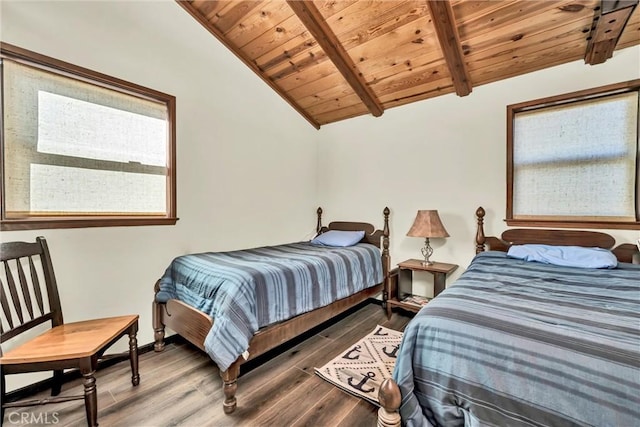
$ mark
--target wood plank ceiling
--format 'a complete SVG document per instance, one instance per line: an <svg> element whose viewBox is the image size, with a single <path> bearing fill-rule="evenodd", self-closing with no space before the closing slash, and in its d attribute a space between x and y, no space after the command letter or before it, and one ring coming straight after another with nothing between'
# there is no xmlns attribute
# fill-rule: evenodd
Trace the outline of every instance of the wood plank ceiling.
<svg viewBox="0 0 640 427"><path fill-rule="evenodd" d="M640 44L640 8L637 0L454 0L448 1L404 0L276 0L256 1L234 0L178 0L179 4L226 46L315 127L364 114L379 116L389 108L450 93L466 97L477 86L580 59L585 59L585 67L596 66L610 58L614 50Z"/></svg>

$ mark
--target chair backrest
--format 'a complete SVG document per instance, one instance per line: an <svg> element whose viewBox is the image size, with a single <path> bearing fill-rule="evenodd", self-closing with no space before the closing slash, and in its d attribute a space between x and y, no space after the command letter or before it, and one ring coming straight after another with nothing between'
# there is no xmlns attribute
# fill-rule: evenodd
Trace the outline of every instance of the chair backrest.
<svg viewBox="0 0 640 427"><path fill-rule="evenodd" d="M63 323L63 317L53 268L46 240L42 237L37 237L35 243L21 242L8 242L0 244L0 285L1 289L0 298L0 305L2 309L0 316L0 344L34 327L51 320L53 327Z"/></svg>

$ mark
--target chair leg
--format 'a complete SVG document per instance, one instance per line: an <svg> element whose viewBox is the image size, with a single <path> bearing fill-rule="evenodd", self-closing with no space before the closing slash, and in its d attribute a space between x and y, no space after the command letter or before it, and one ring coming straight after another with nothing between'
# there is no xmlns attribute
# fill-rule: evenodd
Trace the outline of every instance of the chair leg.
<svg viewBox="0 0 640 427"><path fill-rule="evenodd" d="M137 322L130 327L129 333L129 355L132 374L132 385L136 386L140 383L140 378L138 366L138 358L137 337L136 337L138 326Z"/></svg>
<svg viewBox="0 0 640 427"><path fill-rule="evenodd" d="M52 382L53 382L52 387L51 394L52 396L56 396L60 394L64 377L63 376L64 371L62 370L54 370Z"/></svg>
<svg viewBox="0 0 640 427"><path fill-rule="evenodd" d="M97 418L97 394L96 387L95 370L90 370L92 371L82 373L84 380L84 395L87 424L90 427L98 427Z"/></svg>

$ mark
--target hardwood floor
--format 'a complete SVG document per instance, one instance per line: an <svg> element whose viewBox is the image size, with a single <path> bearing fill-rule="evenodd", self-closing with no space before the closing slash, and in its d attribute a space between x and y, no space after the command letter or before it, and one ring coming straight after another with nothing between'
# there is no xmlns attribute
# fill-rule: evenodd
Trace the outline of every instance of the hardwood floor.
<svg viewBox="0 0 640 427"><path fill-rule="evenodd" d="M314 367L320 367L379 325L402 331L411 318L396 312L389 321L379 304L370 303L350 313L334 323L322 326L288 344L244 365L238 383L238 407L233 414L225 415L222 409L223 394L218 369L205 353L182 341L167 345L162 353L148 352L140 355L140 386L131 387L129 362L122 362L97 372L98 406L98 421L101 426L153 427L158 426L317 426L376 426L377 408L361 399L352 396L329 384L314 373ZM6 409L3 425L80 426L86 425L83 401L72 401L63 403L31 407ZM80 379L64 384L62 395L73 395L83 392ZM32 397L45 398L50 392L44 392Z"/></svg>

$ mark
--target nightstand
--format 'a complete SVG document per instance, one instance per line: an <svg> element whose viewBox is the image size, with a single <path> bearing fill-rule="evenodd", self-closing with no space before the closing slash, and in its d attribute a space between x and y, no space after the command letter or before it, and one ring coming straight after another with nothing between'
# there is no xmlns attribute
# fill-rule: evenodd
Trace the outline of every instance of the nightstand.
<svg viewBox="0 0 640 427"><path fill-rule="evenodd" d="M387 316L390 318L393 307L399 307L403 309L417 313L431 299L412 294L413 273L416 271L423 271L431 273L434 278L434 297L444 290L446 286L446 276L457 269L459 265L445 263L435 262L429 265L424 265L422 260L410 259L398 264L398 271L397 280L390 280L390 289L387 290L388 299L386 303Z"/></svg>

